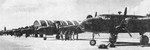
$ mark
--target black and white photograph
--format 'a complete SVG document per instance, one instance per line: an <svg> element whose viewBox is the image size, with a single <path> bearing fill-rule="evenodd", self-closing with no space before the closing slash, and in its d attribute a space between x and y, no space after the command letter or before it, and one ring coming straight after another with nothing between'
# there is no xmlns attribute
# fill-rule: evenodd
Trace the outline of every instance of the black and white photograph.
<svg viewBox="0 0 150 50"><path fill-rule="evenodd" d="M0 0L0 50L149 50L150 48L150 18L150 0Z"/></svg>

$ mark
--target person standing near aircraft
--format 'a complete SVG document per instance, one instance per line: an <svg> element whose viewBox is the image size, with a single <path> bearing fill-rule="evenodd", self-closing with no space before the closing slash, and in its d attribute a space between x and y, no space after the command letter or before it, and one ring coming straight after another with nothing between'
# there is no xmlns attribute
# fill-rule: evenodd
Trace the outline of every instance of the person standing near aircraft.
<svg viewBox="0 0 150 50"><path fill-rule="evenodd" d="M60 29L59 31L60 25L60 21L56 21L54 24L56 28L56 32L55 30L56 35L56 39L60 39L60 32L59 34Z"/></svg>
<svg viewBox="0 0 150 50"><path fill-rule="evenodd" d="M118 35L117 37L118 33L115 27L118 25L119 19L116 18L118 17L111 17L110 20L111 24L110 22L111 26L110 24L110 33L109 42L111 43L110 46L111 47L115 47L114 43L118 40L117 39Z"/></svg>

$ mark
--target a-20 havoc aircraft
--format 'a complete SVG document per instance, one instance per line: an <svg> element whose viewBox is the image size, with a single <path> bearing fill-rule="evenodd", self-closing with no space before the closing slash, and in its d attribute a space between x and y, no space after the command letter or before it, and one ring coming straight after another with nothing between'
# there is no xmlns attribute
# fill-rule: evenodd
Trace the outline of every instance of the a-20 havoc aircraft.
<svg viewBox="0 0 150 50"><path fill-rule="evenodd" d="M42 38L45 33L44 40L48 39L47 38L46 34L47 35L51 35L56 34L56 39L60 39L61 33L60 35L61 32L59 31L63 31L66 30L67 27L67 29L74 28L79 25L79 21L77 21L71 20L73 21L65 20L64 21L58 20L36 20L33 25L34 25L34 29L35 28L37 33L40 34L40 38L41 36ZM57 28L60 27L61 26L61 28ZM82 32L81 30L80 32ZM79 28L79 30L80 30L80 29Z"/></svg>
<svg viewBox="0 0 150 50"><path fill-rule="evenodd" d="M13 36L13 35L19 37L21 37L24 33L26 38L30 36L30 35L35 33L34 28L33 26L25 26L27 27L22 27L9 30L6 30L6 27L4 27L4 31L1 32L4 34L5 34Z"/></svg>
<svg viewBox="0 0 150 50"><path fill-rule="evenodd" d="M139 33L140 36L141 34L140 44L143 45L147 45L149 41L149 39L146 35L142 35L146 32L150 32L150 19L144 19L148 17L144 16L134 15L127 15L127 8L126 6L124 13L124 15L121 15L119 11L118 13L120 14L105 14L99 15L94 18L91 18L87 19L81 23L81 26L83 30L89 32L93 32L92 39L90 42L90 45L93 46L96 44L96 40L94 40L94 34L99 33L110 33L109 42L110 42L107 46L105 45L105 47L110 46L111 47L115 47L115 41L116 43L118 33L129 33L129 35L132 36L130 33ZM104 46L98 46L100 47L104 47ZM139 19L140 18L142 19Z"/></svg>

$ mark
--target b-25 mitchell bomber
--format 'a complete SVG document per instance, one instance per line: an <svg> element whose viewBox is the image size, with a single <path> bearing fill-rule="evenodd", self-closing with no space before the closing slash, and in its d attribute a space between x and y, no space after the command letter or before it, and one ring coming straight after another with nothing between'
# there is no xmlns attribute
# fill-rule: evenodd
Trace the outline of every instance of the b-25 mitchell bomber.
<svg viewBox="0 0 150 50"><path fill-rule="evenodd" d="M90 40L90 45L93 46L96 44L96 40L94 38L94 34L101 33L110 33L109 42L110 42L109 45L106 46L115 47L115 44L117 40L118 33L128 33L131 37L133 36L129 33L139 33L140 36L141 34L140 44L143 45L147 45L149 41L149 40L148 36L144 35L145 32L150 32L150 18L146 17L148 16L133 15L127 15L127 7L126 7L123 15L120 14L122 12L118 12L119 14L103 14L96 16L97 17L87 19L81 23L81 28L82 26L83 31L91 32L93 33L92 38L91 42Z"/></svg>

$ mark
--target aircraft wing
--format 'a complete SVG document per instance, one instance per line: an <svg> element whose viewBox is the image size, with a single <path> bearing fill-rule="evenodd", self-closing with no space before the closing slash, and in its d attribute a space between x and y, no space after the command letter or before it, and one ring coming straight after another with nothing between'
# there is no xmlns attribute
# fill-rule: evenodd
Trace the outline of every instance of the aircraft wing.
<svg viewBox="0 0 150 50"><path fill-rule="evenodd" d="M69 25L67 26L63 26L59 28L74 28L80 26L78 25Z"/></svg>
<svg viewBox="0 0 150 50"><path fill-rule="evenodd" d="M124 17L124 15L112 14L103 14L98 16L101 16L99 17L104 16L109 18L112 17ZM130 17L143 18L147 16L135 15L127 15L125 16L126 18Z"/></svg>

